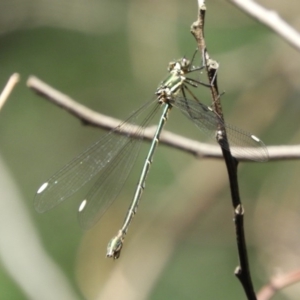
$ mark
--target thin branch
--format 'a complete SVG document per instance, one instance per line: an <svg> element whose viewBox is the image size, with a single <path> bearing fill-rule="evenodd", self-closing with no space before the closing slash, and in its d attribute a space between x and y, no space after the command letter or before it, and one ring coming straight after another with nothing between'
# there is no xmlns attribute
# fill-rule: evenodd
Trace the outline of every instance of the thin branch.
<svg viewBox="0 0 300 300"><path fill-rule="evenodd" d="M236 232L236 239L240 264L236 269L235 274L240 281L249 300L255 300L256 297L251 277L247 251L246 240L244 228L244 212L239 193L237 169L239 161L231 155L231 151L226 149L230 149L226 131L224 124L224 121L217 81L217 74L219 66L217 62L211 59L208 53L204 37L204 23L206 12L206 8L204 3L202 3L198 10L198 16L197 21L192 24L191 31L195 38L199 49L202 53L203 63L206 68L207 76L209 81L214 112L219 116L220 121L218 125L217 134L216 138L221 148L227 169L230 186L231 196L234 215L234 220Z"/></svg>
<svg viewBox="0 0 300 300"><path fill-rule="evenodd" d="M69 96L64 94L45 83L36 77L30 76L27 82L27 86L41 96L47 99L66 110L73 115L81 120L85 124L105 129L110 130L119 125L122 121L96 112L77 102ZM188 153L200 158L206 158L223 159L223 157L219 146L207 144L178 135L168 131L164 130L160 139L160 143L168 146ZM291 146L272 146L268 147L269 157L271 161L298 159L300 158L300 145L295 145ZM144 139L148 141L152 140L153 134L155 130L155 126L147 127L144 133ZM237 158L241 161L252 161L250 155L245 151ZM129 133L124 131L124 134Z"/></svg>
<svg viewBox="0 0 300 300"><path fill-rule="evenodd" d="M6 85L0 95L0 110L1 110L6 101L17 83L19 82L20 77L18 73L13 73L15 74L11 75Z"/></svg>
<svg viewBox="0 0 300 300"><path fill-rule="evenodd" d="M266 286L265 286L258 292L257 297L258 300L268 300L270 299L275 295L277 291L282 289L295 283L299 283L300 281L300 270L297 270L286 274L274 276Z"/></svg>
<svg viewBox="0 0 300 300"><path fill-rule="evenodd" d="M241 10L252 17L268 27L280 36L292 46L300 52L300 33L291 26L281 18L277 12L272 10L269 10L252 0L226 0L236 6Z"/></svg>

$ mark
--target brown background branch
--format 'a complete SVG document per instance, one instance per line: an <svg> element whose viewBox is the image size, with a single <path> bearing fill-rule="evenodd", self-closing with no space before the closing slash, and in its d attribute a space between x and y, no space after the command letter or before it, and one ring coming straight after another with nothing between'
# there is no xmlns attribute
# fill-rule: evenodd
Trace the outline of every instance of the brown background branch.
<svg viewBox="0 0 300 300"><path fill-rule="evenodd" d="M276 11L268 9L259 4L254 1L250 0L226 0L236 6L248 15L252 17L260 22L275 32L279 36L281 37L297 50L300 51L300 33L296 30L280 17L280 16Z"/></svg>
<svg viewBox="0 0 300 300"><path fill-rule="evenodd" d="M0 110L1 110L6 101L20 79L20 75L17 73L15 73L10 76L10 77L4 88L0 94Z"/></svg>
<svg viewBox="0 0 300 300"><path fill-rule="evenodd" d="M107 116L94 111L81 104L80 104L69 96L55 89L41 80L34 76L30 76L27 82L27 86L41 96L47 99L66 110L73 115L81 120L85 124L105 129L110 130L119 125L123 121L118 119ZM208 158L223 159L220 148L219 146L212 145L204 143L175 134L169 131L164 130L161 136L160 143L165 145L191 154L199 158ZM270 161L300 159L300 145L284 145L282 146L268 146L269 157ZM155 126L152 126L145 129L144 136L145 140L150 141L155 130ZM242 153L238 160L248 161L250 158L246 153Z"/></svg>

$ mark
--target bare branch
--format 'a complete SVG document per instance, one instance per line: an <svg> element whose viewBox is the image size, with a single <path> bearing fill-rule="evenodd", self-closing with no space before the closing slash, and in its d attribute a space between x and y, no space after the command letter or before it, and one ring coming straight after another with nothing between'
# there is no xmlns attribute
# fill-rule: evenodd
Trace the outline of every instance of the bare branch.
<svg viewBox="0 0 300 300"><path fill-rule="evenodd" d="M206 68L206 71L210 86L213 110L219 117L222 122L219 122L217 130L216 138L221 148L227 170L231 194L231 198L234 215L234 221L236 233L236 239L239 261L239 266L235 269L235 274L243 287L248 300L256 300L256 297L252 281L248 257L244 225L244 211L241 200L239 190L237 169L239 161L231 155L232 148L229 148L229 144L225 127L224 122L223 112L220 99L220 95L217 82L217 75L219 64L215 61L211 59L208 53L204 36L204 28L206 12L206 8L205 5L199 5L197 20L192 24L191 31L197 43L198 47L202 54L203 63Z"/></svg>
<svg viewBox="0 0 300 300"><path fill-rule="evenodd" d="M269 10L258 4L252 0L226 0L233 4L250 16L257 20L271 29L285 40L292 46L300 52L300 33L297 31L280 17L276 11Z"/></svg>
<svg viewBox="0 0 300 300"><path fill-rule="evenodd" d="M119 125L122 121L96 112L77 102L68 96L55 89L34 76L30 76L27 82L27 86L43 97L47 99L66 110L73 115L81 120L86 124L105 129L110 130ZM160 139L160 143L191 154L199 158L208 158L223 159L220 148L219 146L212 145L199 142L173 133L168 131L163 131ZM294 145L292 146L272 146L268 147L269 159L273 161L280 160L300 159L300 145ZM156 126L147 127L144 133L144 139L149 141L152 139ZM245 151L237 158L242 161L250 161L251 158ZM123 133L126 134L125 130Z"/></svg>
<svg viewBox="0 0 300 300"><path fill-rule="evenodd" d="M1 94L0 95L0 111L1 109L5 103L12 91L15 86L19 81L20 77L18 73L13 73L15 74L11 75L8 81Z"/></svg>
<svg viewBox="0 0 300 300"><path fill-rule="evenodd" d="M295 283L299 283L300 279L300 270L297 270L286 274L274 276L266 286L265 286L258 292L257 297L258 300L268 300L272 298L276 293L277 291Z"/></svg>

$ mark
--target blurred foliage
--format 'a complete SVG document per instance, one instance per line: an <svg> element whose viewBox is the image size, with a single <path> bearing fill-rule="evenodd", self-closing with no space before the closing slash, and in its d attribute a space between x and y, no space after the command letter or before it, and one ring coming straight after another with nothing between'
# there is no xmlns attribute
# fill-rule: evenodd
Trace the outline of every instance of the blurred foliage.
<svg viewBox="0 0 300 300"><path fill-rule="evenodd" d="M122 269L123 279L112 283L120 294L117 299L143 299L128 296L129 289L152 300L167 299L245 299L242 289L232 272L238 263L226 170L222 162L200 160L170 148L160 147L156 154L139 211L130 229L120 260L115 262L105 259L106 242L118 231L130 201L139 171L139 163L119 199L96 226L88 232L80 231L76 218L76 208L86 189L47 214L37 215L31 202L38 186L57 170L102 135L103 131L85 126L66 112L34 94L25 85L27 77L32 74L85 105L102 113L123 119L145 101L151 98L157 86L166 74L168 62L183 55L190 56L197 47L188 29L196 17L196 1L154 1L62 0L56 1L0 0L0 80L2 87L12 73L19 72L22 80L0 113L0 153L11 173L25 209L23 213L28 215L40 237L44 250L59 267L80 299L106 299L102 292L108 289L109 283ZM223 0L209 1L206 20L206 39L210 55L220 63L219 87L227 92L222 99L226 118L229 122L256 134L268 145L298 144L299 138L299 95L300 63L299 54L277 36ZM242 163L239 170L241 194L246 211L246 235L248 239L251 268L256 290L266 283L274 273L290 271L300 266L299 254L300 248L299 165L297 161L259 164ZM0 273L0 299L28 299L28 295L15 276L7 268L5 259L2 254L3 267ZM198 140L203 137L193 126L174 110L167 126L169 130ZM150 278L146 262L154 260L161 261L164 248L154 252L150 250L161 238L168 241L172 235L172 244L166 262L157 266L156 278ZM291 25L295 20L296 1L284 6L280 1L264 1L273 9L277 9ZM299 299L299 286L295 285L279 293L274 299ZM149 291L145 292L137 279L150 283ZM16 213L6 216L16 223L20 216ZM132 246L139 236L145 236L137 248ZM9 224L1 231L8 236L12 234ZM147 242L152 246L146 251L140 251ZM210 104L209 96L203 94L203 102ZM0 198L3 204L11 200L4 197ZM55 299L49 293L42 299ZM30 244L32 232L28 232L28 246ZM124 266L127 260L133 263Z"/></svg>

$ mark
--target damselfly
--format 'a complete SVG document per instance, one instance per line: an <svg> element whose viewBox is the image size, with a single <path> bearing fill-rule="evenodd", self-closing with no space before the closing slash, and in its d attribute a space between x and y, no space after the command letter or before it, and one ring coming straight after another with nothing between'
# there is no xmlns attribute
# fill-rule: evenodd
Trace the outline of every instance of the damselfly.
<svg viewBox="0 0 300 300"><path fill-rule="evenodd" d="M144 130L158 110L162 107L162 113L140 176L133 199L122 226L118 233L109 243L107 249L107 256L117 259L120 255L126 233L134 215L136 214L138 205L143 191L145 187L145 183L162 130L167 120L168 114L172 107L176 107L198 127L213 138L215 138L216 132L220 125L225 129L232 154L237 156L242 153L248 153L251 159L257 161L268 161L267 147L258 138L229 124L225 124L211 108L199 102L190 89L205 84L193 78L188 77L190 73L198 71L204 67L193 67L194 54L192 61L182 58L169 64L169 76L157 87L155 100L148 102L136 111L126 120L73 160L54 175L38 189L34 201L35 208L40 213L48 211L72 195L98 174L100 175L85 198L81 203L78 210L80 223L83 228L88 229L97 222L109 206L116 198L124 184L136 160L143 137ZM193 96L193 101L186 97L187 93ZM144 118L139 117L148 110L150 110Z"/></svg>

